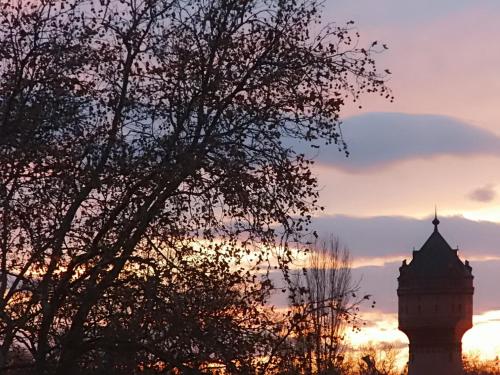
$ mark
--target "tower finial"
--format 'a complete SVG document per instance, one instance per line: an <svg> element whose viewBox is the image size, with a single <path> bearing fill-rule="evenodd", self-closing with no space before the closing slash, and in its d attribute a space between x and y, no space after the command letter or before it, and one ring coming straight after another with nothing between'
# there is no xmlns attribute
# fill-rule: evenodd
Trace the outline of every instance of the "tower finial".
<svg viewBox="0 0 500 375"><path fill-rule="evenodd" d="M438 226L440 222L438 218L437 217L437 207L435 204L435 217L433 221L432 222L433 226L434 224L434 231L437 232L438 232Z"/></svg>

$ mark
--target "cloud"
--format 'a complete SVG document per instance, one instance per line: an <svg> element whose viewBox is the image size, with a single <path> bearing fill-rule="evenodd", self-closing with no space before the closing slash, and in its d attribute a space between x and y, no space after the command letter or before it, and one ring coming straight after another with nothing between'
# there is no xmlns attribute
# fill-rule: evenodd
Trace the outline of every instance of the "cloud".
<svg viewBox="0 0 500 375"><path fill-rule="evenodd" d="M386 27L397 27L399 28L412 26L421 28L427 26L430 20L437 20L441 21L461 10L465 10L469 11L478 5L466 0L442 0L438 2L431 0L422 0L414 2L402 2L399 0L380 0L376 2L368 0L355 1L349 0L338 0L334 2L326 2L326 19L345 20L354 19L362 31L369 27L378 26L381 24ZM488 6L498 10L498 1L492 0L482 0L480 7Z"/></svg>
<svg viewBox="0 0 500 375"><path fill-rule="evenodd" d="M369 169L386 166L399 161L430 158L443 155L461 156L480 155L491 155L500 156L500 138L490 131L476 127L467 123L450 117L438 115L423 115L399 113L368 113L363 115L347 118L342 125L343 136L348 145L349 157L345 157L344 153L338 151L338 147L334 145L321 147L319 151L312 149L303 143L294 144L295 149L315 158L319 163L335 167L352 172L358 172Z"/></svg>
<svg viewBox="0 0 500 375"><path fill-rule="evenodd" d="M380 258L385 258L390 262L395 256L410 257L414 247L417 251L433 231L432 218L419 219L400 216L379 216L362 218L342 215L321 216L313 219L312 227L322 236L335 235L350 249L351 254L355 259ZM470 220L460 216L440 217L439 231L453 248L459 246L459 254L476 259L495 259L500 256L500 223Z"/></svg>
<svg viewBox="0 0 500 375"><path fill-rule="evenodd" d="M483 202L489 202L493 201L496 197L496 191L495 191L493 186L491 185L488 185L481 187L474 190L468 194L468 198L474 201Z"/></svg>
<svg viewBox="0 0 500 375"><path fill-rule="evenodd" d="M364 267L353 269L353 280L360 280L359 284L361 289L361 294L370 294L376 302L376 311L387 313L393 313L397 311L397 278L399 275L399 268L401 262L388 264L382 267ZM491 310L496 310L500 309L500 288L498 288L498 271L500 268L500 260L484 262L470 262L473 268L474 282L474 313L476 314Z"/></svg>
<svg viewBox="0 0 500 375"><path fill-rule="evenodd" d="M321 235L336 234L350 250L354 265L353 274L354 280L359 280L362 293L372 294L377 303L377 311L392 312L397 311L397 278L402 259L411 259L413 249L419 250L433 230L432 218L420 219L396 216L385 216L364 218L337 215L313 218L313 226ZM440 217L439 231L452 247L460 247L459 255L462 260L469 259L473 269L475 292L475 313L496 309L500 309L500 288L498 288L498 271L500 267L500 223L472 221L462 217Z"/></svg>
<svg viewBox="0 0 500 375"><path fill-rule="evenodd" d="M397 312L397 276L403 259L411 259L413 249L419 250L433 230L432 218L421 219L393 216L361 218L338 215L314 218L312 226L322 235L334 234L339 236L341 241L349 248L353 262L352 279L359 282L360 294L370 294L376 302L376 310L370 310L369 304L363 305L363 311L393 313ZM491 310L500 310L500 291L498 287L500 264L500 223L478 222L459 217L440 217L439 231L452 247L459 245L459 255L462 260L469 259L474 277L474 313L476 314ZM272 277L278 288L271 301L281 307L288 305L286 295L278 290L285 285L280 272L274 271Z"/></svg>

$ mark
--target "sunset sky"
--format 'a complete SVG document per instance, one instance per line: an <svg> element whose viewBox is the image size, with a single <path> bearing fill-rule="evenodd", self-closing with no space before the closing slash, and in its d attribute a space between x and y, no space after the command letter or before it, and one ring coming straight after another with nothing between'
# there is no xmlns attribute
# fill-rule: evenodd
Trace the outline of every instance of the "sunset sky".
<svg viewBox="0 0 500 375"><path fill-rule="evenodd" d="M352 156L347 159L333 147L324 149L316 157L315 171L320 181L322 202L326 208L324 215L316 219L315 226L323 232L337 234L349 248L354 259L354 272L364 292L373 294L377 303L376 310L364 309L369 326L352 339L357 342L371 340L405 342L405 335L397 331L397 278L402 259L411 259L411 251L421 247L432 231L431 217L436 204L441 222L440 231L452 247L460 247L459 256L470 261L475 278L474 313L475 327L466 334L463 341L465 351L479 351L485 359L500 355L500 75L500 22L500 2L495 0L468 1L456 0L405 2L398 0L337 0L326 2L325 20L332 20L340 24L354 19L365 44L377 40L387 44L390 49L378 57L379 67L391 69L392 75L389 82L395 97L394 103L375 97L364 97L361 111L354 104L343 111L343 132Z"/></svg>

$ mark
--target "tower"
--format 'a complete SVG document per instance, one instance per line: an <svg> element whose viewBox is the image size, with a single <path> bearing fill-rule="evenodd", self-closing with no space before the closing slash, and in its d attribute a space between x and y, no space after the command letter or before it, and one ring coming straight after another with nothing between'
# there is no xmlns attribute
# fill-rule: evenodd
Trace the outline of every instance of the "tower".
<svg viewBox="0 0 500 375"><path fill-rule="evenodd" d="M436 216L433 221L434 231L427 240L419 251L413 251L413 258L409 264L403 261L398 279L398 307L399 329L407 335L410 341L409 350L409 375L454 375L463 374L461 340L464 333L472 327L473 289L473 278L468 261L462 262L457 255L458 248L453 250L438 231L439 221Z"/></svg>

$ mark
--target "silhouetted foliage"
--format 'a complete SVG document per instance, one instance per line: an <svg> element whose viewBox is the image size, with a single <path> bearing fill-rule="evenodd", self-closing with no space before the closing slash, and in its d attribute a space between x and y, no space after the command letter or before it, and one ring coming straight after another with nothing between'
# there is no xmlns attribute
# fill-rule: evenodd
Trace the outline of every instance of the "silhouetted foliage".
<svg viewBox="0 0 500 375"><path fill-rule="evenodd" d="M464 368L464 373L467 375L494 375L500 374L500 360L498 356L494 359L490 360L482 360L478 355L471 354L464 356L463 360Z"/></svg>
<svg viewBox="0 0 500 375"><path fill-rule="evenodd" d="M390 344L381 344L377 346L369 345L357 349L360 354L360 357L357 362L357 367L359 375L403 375L407 374L407 367L402 370L398 368L397 358L398 350Z"/></svg>
<svg viewBox="0 0 500 375"><path fill-rule="evenodd" d="M299 240L317 206L317 183L310 170L311 162L287 145L290 139L342 143L339 133L339 111L346 100L357 100L362 91L390 96L370 54L379 47L358 48L355 29L330 25L313 34L313 28L319 20L320 9L317 1L245 0L211 1L193 0L1 0L0 13L0 368L9 367L13 353L20 350L38 373L70 374L93 369L128 373L146 368L170 368L180 371L199 371L206 361L221 363L232 372L247 372L250 359L270 351L265 330L273 329L258 312L264 305L272 285L268 276L271 249L280 245L279 265L285 272L292 255L287 242Z"/></svg>

